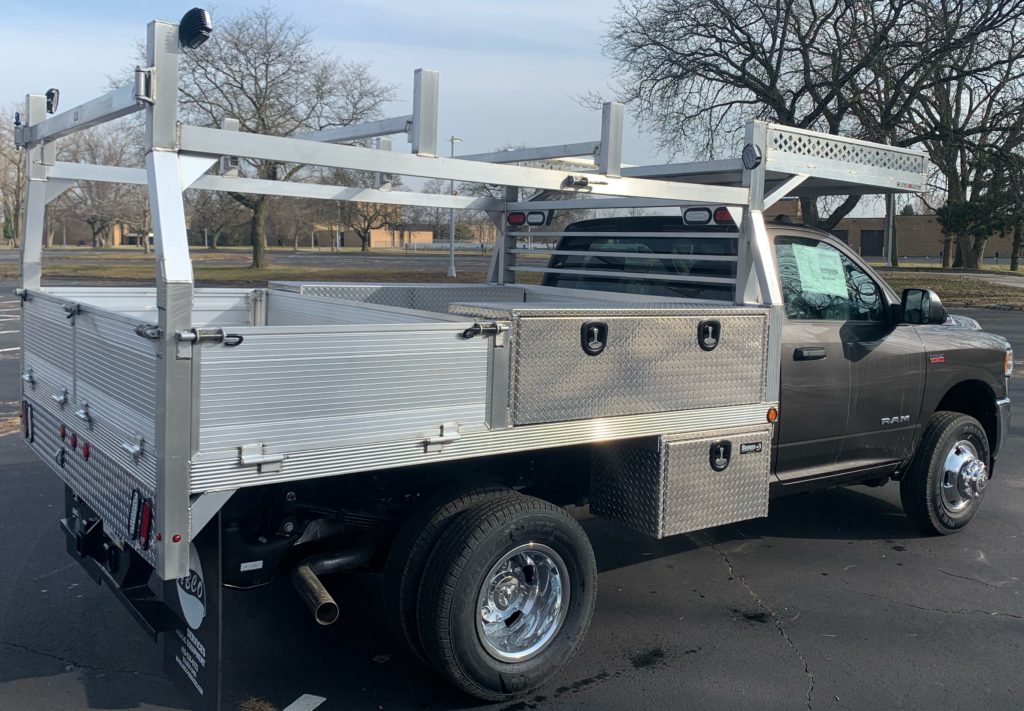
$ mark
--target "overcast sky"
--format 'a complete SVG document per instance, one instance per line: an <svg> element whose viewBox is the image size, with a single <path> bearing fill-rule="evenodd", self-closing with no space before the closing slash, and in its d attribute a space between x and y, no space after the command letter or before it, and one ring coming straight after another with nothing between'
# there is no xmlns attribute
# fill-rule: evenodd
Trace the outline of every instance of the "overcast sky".
<svg viewBox="0 0 1024 711"><path fill-rule="evenodd" d="M279 5L299 23L311 27L316 43L346 59L370 62L375 73L386 82L397 84L399 100L389 108L389 116L411 112L413 70L422 67L441 71L439 142L454 134L464 140L456 146L456 155L490 151L509 144L543 145L599 139L601 113L583 108L573 100L581 91L596 90L607 93L612 64L601 55L602 37L617 0L518 0L514 3L453 0L379 2L367 0L294 0ZM175 21L192 5L186 3L109 0L40 0L33 2L6 2L0 30L0 46L6 65L0 73L0 98L6 106L23 100L24 94L56 87L61 90L61 109L68 108L107 90L106 77L133 63L133 43L144 38L146 23L153 18ZM669 157L658 154L633 121L627 119L623 160L631 164L663 162ZM221 1L213 10L215 30L218 15L231 15L251 3Z"/></svg>

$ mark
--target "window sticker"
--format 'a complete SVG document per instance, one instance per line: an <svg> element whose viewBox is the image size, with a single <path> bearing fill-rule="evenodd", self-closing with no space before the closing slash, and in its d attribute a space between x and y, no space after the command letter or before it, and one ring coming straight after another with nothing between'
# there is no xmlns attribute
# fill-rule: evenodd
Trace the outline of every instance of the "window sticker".
<svg viewBox="0 0 1024 711"><path fill-rule="evenodd" d="M815 292L845 298L849 296L843 265L839 253L831 249L825 249L797 244L793 244L792 248L800 278L802 292Z"/></svg>

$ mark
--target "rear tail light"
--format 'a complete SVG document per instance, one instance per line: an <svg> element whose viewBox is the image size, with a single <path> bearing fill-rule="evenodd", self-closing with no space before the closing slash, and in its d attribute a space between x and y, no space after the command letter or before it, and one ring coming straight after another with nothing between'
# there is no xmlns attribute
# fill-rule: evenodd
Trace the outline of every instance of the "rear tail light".
<svg viewBox="0 0 1024 711"><path fill-rule="evenodd" d="M714 212L713 218L715 223L721 225L731 225L735 223L728 208L724 207L718 207Z"/></svg>
<svg viewBox="0 0 1024 711"><path fill-rule="evenodd" d="M148 550L151 538L152 520L152 504L151 500L147 498L142 503L139 518L138 541L143 550Z"/></svg>
<svg viewBox="0 0 1024 711"><path fill-rule="evenodd" d="M510 212L507 216L507 223L512 226L521 226L527 223L527 215L523 212Z"/></svg>

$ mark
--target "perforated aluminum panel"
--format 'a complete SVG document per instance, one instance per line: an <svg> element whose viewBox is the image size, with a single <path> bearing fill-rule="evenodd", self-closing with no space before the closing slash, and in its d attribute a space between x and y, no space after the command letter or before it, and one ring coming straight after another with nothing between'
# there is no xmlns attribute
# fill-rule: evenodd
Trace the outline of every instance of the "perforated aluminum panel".
<svg viewBox="0 0 1024 711"><path fill-rule="evenodd" d="M133 491L138 489L142 498L154 498L153 488L135 476L110 456L109 450L90 437L86 429L77 430L71 422L59 419L40 402L33 401L34 439L30 446L57 475L103 519L104 531L114 540L120 542L129 540L129 512ZM78 449L73 450L59 438L59 427L62 422L68 425L68 438L72 431L79 432ZM132 547L152 565L156 564L154 549L144 550L133 542ZM91 444L90 458L87 462L81 454L82 445L87 441ZM57 457L63 448L65 455L63 468L59 465Z"/></svg>
<svg viewBox="0 0 1024 711"><path fill-rule="evenodd" d="M591 509L593 513L616 521L649 535L659 538L767 515L771 452L772 425L767 425L711 432L699 437L688 435L673 435L609 444L598 449L595 456L591 488ZM710 464L712 445L724 441L731 443L732 453L728 466L722 471L715 471ZM752 451L743 453L744 445Z"/></svg>
<svg viewBox="0 0 1024 711"><path fill-rule="evenodd" d="M719 313L702 311L697 315L657 315L657 310L636 312L653 315L618 316L602 310L583 316L539 317L515 315L511 332L510 421L516 425L630 415L764 402L766 398L767 311L738 312L725 310ZM581 327L589 321L605 322L608 326L607 347L597 356L586 355L581 344ZM711 318L721 321L721 339L715 350L705 351L697 344L698 323Z"/></svg>
<svg viewBox="0 0 1024 711"><path fill-rule="evenodd" d="M774 129L769 132L770 148L780 152L882 168L889 170L923 173L927 168L927 159L918 153L896 149L873 146L839 137L829 137L785 130Z"/></svg>

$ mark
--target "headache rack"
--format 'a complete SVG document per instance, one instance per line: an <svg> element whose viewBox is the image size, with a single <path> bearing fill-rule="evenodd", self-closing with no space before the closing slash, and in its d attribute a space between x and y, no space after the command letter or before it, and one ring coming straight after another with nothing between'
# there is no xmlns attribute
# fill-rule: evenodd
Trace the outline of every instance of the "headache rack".
<svg viewBox="0 0 1024 711"><path fill-rule="evenodd" d="M166 581L188 573L188 543L239 487L589 442L763 424L766 405L778 402L778 321L782 302L763 218L763 210L787 195L906 192L923 190L928 163L922 153L759 122L750 123L742 156L733 160L637 167L621 165L622 105L605 104L599 141L452 158L437 155L437 72L417 69L412 114L285 138L241 132L230 115L219 128L181 124L178 111L179 28L175 23L153 22L148 25L145 62L131 83L62 113L48 115L48 98L30 94L15 138L26 154L22 295L24 312L22 371L24 399L34 414L32 444L74 491L103 516L110 534L136 548ZM189 189L486 211L499 232L486 285L271 284L269 289L195 289L182 194ZM676 208L725 205L738 227L734 277L721 279L734 290L733 304L546 288L517 282L517 275L550 270L527 262L522 240L563 235L509 224L509 213L576 209ZM80 180L147 185L155 245L155 288L43 288L41 281L45 206ZM597 316L610 323L658 323L696 333L707 318L730 325L738 335L719 351L719 367L742 363L731 390L712 398L697 389L674 391L673 354L655 350L647 354L665 365L650 377L579 401L555 345L548 352L530 345L554 343L550 325L561 319L576 331L568 347L579 349L578 320ZM58 162L55 141L62 136L136 112L145 112L145 168ZM240 177L238 164L247 158L372 172L380 176L374 189ZM500 199L388 190L392 174L504 186ZM62 455L67 422L96 448L88 463L79 453ZM412 153L393 152L385 139L375 148L337 143L406 133ZM155 520L153 541L138 542L138 500L147 500ZM626 388L646 390L643 407L623 394ZM563 393L553 392L551 378L568 380ZM329 382L349 382L344 392L324 387ZM644 348L640 328L633 349Z"/></svg>

